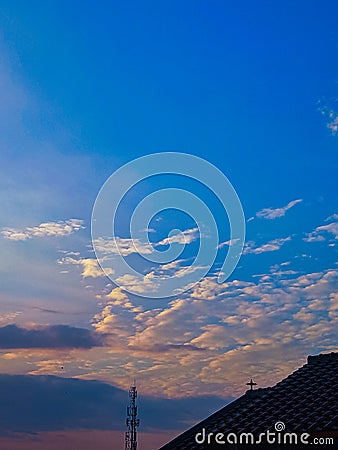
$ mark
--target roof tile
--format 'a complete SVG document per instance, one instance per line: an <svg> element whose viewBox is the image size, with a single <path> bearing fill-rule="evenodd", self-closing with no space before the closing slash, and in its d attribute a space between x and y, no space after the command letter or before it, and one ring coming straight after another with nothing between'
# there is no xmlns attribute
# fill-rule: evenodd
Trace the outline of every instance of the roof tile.
<svg viewBox="0 0 338 450"><path fill-rule="evenodd" d="M248 391L244 395L185 432L164 446L160 450L189 450L205 448L212 449L210 445L205 447L195 442L195 435L204 428L209 432L232 433L251 433L258 434L269 429L274 431L274 426L277 421L281 421L285 424L287 432L315 432L338 437L338 353L322 354L308 357L308 362L303 366L273 387ZM227 448L223 445L218 447Z"/></svg>

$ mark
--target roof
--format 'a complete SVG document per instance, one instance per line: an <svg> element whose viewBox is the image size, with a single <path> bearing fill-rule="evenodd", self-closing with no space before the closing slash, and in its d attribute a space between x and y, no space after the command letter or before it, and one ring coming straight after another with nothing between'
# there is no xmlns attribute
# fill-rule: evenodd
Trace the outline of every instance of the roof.
<svg viewBox="0 0 338 450"><path fill-rule="evenodd" d="M333 352L329 354L322 354L308 357L307 363L279 383L272 387L246 391L244 395L221 409L159 449L162 450L185 450L207 448L211 449L211 445L203 447L195 441L196 433L200 433L204 428L206 432L221 433L227 434L232 433L252 433L256 436L268 430L275 430L276 422L283 422L286 432L307 433L314 435L338 436L338 353ZM218 446L225 448L224 444Z"/></svg>

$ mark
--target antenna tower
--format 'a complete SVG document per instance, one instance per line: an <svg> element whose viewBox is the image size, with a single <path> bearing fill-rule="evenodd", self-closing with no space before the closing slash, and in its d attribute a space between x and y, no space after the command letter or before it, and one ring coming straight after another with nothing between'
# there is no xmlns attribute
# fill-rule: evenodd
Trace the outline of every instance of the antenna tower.
<svg viewBox="0 0 338 450"><path fill-rule="evenodd" d="M129 404L127 407L127 416L126 420L127 430L125 434L125 450L137 450L137 427L139 427L140 421L137 417L137 407L136 402L137 394L136 383L134 379L134 385L130 387L129 394Z"/></svg>

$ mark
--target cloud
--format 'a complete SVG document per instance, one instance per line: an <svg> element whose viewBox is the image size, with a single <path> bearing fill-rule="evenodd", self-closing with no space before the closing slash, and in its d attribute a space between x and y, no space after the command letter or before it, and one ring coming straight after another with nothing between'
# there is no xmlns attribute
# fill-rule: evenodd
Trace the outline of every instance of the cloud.
<svg viewBox="0 0 338 450"><path fill-rule="evenodd" d="M120 286L125 288L127 290L132 290L132 292L138 293L142 294L146 292L155 292L158 288L158 281L155 276L153 270L145 275L141 278L130 274L126 274L121 276L116 279L116 283Z"/></svg>
<svg viewBox="0 0 338 450"><path fill-rule="evenodd" d="M131 345L129 347L130 350L138 350L157 353L164 352L179 352L188 350L189 351L197 351L199 352L205 350L202 348L194 345L188 344L160 344L154 343L146 347L138 347Z"/></svg>
<svg viewBox="0 0 338 450"><path fill-rule="evenodd" d="M327 221L333 220L338 221L338 214L335 213L333 214L326 219L324 220Z"/></svg>
<svg viewBox="0 0 338 450"><path fill-rule="evenodd" d="M330 116L330 119L327 124L327 128L329 128L334 136L335 135L336 135L338 131L338 114L333 112L332 113Z"/></svg>
<svg viewBox="0 0 338 450"><path fill-rule="evenodd" d="M218 249L220 249L226 246L232 246L236 244L239 240L238 238L233 238L235 239L231 239L221 243L218 245Z"/></svg>
<svg viewBox="0 0 338 450"><path fill-rule="evenodd" d="M126 391L102 382L49 376L0 375L0 404L6 405L6 412L0 423L0 433L4 435L10 432L34 432L50 430L85 429L112 430L120 430L122 439L125 428L125 408L128 397ZM142 431L150 431L156 429L185 429L188 423L194 423L225 404L225 400L215 396L209 396L181 399L175 399L153 398L142 395ZM161 411L166 411L165 415L158 414Z"/></svg>
<svg viewBox="0 0 338 450"><path fill-rule="evenodd" d="M103 271L98 263L97 259L91 258L87 258L75 259L71 257L67 256L67 257L63 258L58 261L59 264L72 264L82 266L82 276L85 278L90 277L94 278L103 277L114 274L114 270L111 268L105 268L105 271Z"/></svg>
<svg viewBox="0 0 338 450"><path fill-rule="evenodd" d="M198 228L191 228L172 235L158 242L149 243L147 242L143 242L139 239L135 238L124 238L117 236L111 239L105 239L101 237L94 240L95 249L107 255L121 254L123 256L128 256L132 254L139 254L143 255L152 254L154 251L154 247L169 245L176 243L187 245L195 241L199 237Z"/></svg>
<svg viewBox="0 0 338 450"><path fill-rule="evenodd" d="M164 273L179 269L180 269L180 267L186 260L181 259L177 259L173 261L172 262L160 265L158 269L157 269L161 274L162 272Z"/></svg>
<svg viewBox="0 0 338 450"><path fill-rule="evenodd" d="M338 222L332 222L328 224L316 227L314 231L310 233L307 233L305 238L304 236L303 240L306 242L314 242L325 241L328 234L333 235L335 239L338 239ZM327 219L333 218L336 219L336 215L334 215Z"/></svg>
<svg viewBox="0 0 338 450"><path fill-rule="evenodd" d="M307 233L305 238L304 236L303 240L306 242L316 242L325 241L325 237L315 232L310 232L312 233Z"/></svg>
<svg viewBox="0 0 338 450"><path fill-rule="evenodd" d="M267 219L271 220L282 217L286 214L286 212L297 204L303 201L302 199L295 199L297 200L290 201L286 206L279 208L274 208L276 209L270 208L265 208L255 214L259 218Z"/></svg>
<svg viewBox="0 0 338 450"><path fill-rule="evenodd" d="M21 313L22 315L22 311L12 311L14 312L3 313L5 314L0 314L0 322L13 322Z"/></svg>
<svg viewBox="0 0 338 450"><path fill-rule="evenodd" d="M50 222L42 223L35 227L28 227L21 229L5 228L0 232L5 239L17 241L22 241L33 238L38 238L56 236L64 236L69 235L84 228L82 220L76 219L70 219L66 221Z"/></svg>
<svg viewBox="0 0 338 450"><path fill-rule="evenodd" d="M102 334L106 336L106 342L108 343L114 348L120 347L122 353L124 353L129 341L130 334L136 327L135 315L142 312L143 308L139 306L135 306L121 288L117 287L110 290L112 291L103 297L106 302L100 312L94 315L92 322L93 327L98 334Z"/></svg>
<svg viewBox="0 0 338 450"><path fill-rule="evenodd" d="M319 233L325 232L323 233L329 233L335 236L335 240L336 239L338 238L338 222L332 222L334 223L330 223L330 224L317 227L315 231Z"/></svg>
<svg viewBox="0 0 338 450"><path fill-rule="evenodd" d="M187 289L194 283L192 274L197 273L196 278L198 278L198 273L205 273L207 268L206 266L194 265L176 268L173 263L160 265L141 277L139 277L129 274L127 274L117 277L115 281L118 285L127 291L131 291L134 293L143 294L156 293L163 287L164 283L170 280L188 277L182 287L178 287L172 286L167 292L173 296L174 295L184 287Z"/></svg>
<svg viewBox="0 0 338 450"><path fill-rule="evenodd" d="M187 245L197 240L199 236L199 229L197 228L191 228L170 236L166 238L155 244L153 245L157 246L170 245L174 243L182 244L183 245Z"/></svg>
<svg viewBox="0 0 338 450"><path fill-rule="evenodd" d="M332 135L336 135L338 131L338 113L332 108L331 108L327 105L322 105L318 108L321 113L325 118L327 122L326 125L329 130L331 130Z"/></svg>
<svg viewBox="0 0 338 450"><path fill-rule="evenodd" d="M94 240L94 244L97 251L101 252L108 255L120 254L123 256L128 256L132 254L150 254L154 251L150 244L141 242L141 240L132 238L123 238L116 236L115 238L109 239L105 239L101 237Z"/></svg>
<svg viewBox="0 0 338 450"><path fill-rule="evenodd" d="M0 349L6 349L51 348L57 349L76 348L90 348L104 345L104 336L98 334L90 330L86 329L73 327L66 325L59 325L43 326L32 328L22 328L13 324L0 328Z"/></svg>
<svg viewBox="0 0 338 450"><path fill-rule="evenodd" d="M295 273L267 273L254 281L232 280L219 284L216 276L207 276L189 291L174 300L152 304L142 302L142 308L118 287L101 297L102 303L93 323L96 334L104 334L105 346L80 351L76 348L61 355L49 349L19 350L21 358L6 359L6 371L17 372L19 365L32 374L61 374L57 369L62 365L68 373L82 379L95 379L111 382L120 387L127 388L135 374L142 384L143 395L167 396L173 398L211 394L219 395L221 387L223 397L239 395L246 389L245 384L253 375L260 386L270 385L280 380L302 363L308 353L333 350L336 345L337 307L336 285L338 278L337 270L330 270L299 275ZM275 272L279 267L273 265L270 271Z"/></svg>
<svg viewBox="0 0 338 450"><path fill-rule="evenodd" d="M139 312L143 311L143 308L139 306L137 307L131 302L129 298L123 290L119 287L114 287L110 293L106 295L106 298L110 300L109 301L107 305L115 305L121 306L125 309L131 310L131 311L135 312Z"/></svg>
<svg viewBox="0 0 338 450"><path fill-rule="evenodd" d="M186 277L195 272L205 270L206 268L202 266L192 266L185 264L190 260L184 259L178 259L166 264L158 264L139 277L131 274L126 274L114 277L114 281L122 288L128 291L131 290L140 294L155 292L159 289L164 280L167 280L171 278L179 278ZM106 267L104 271L101 268L97 260L93 258L83 258L77 259L67 256L58 260L58 264L63 265L68 264L82 266L82 276L85 278L89 277L96 278L103 277L116 274L113 268ZM64 270L60 273L67 273L69 272ZM101 298L101 294L96 297ZM187 286L189 281L188 279Z"/></svg>
<svg viewBox="0 0 338 450"><path fill-rule="evenodd" d="M281 238L272 240L265 244L259 246L258 247L254 241L249 241L245 244L243 252L243 254L260 254L262 253L276 251L280 249L284 243L290 241L292 237L288 237L284 238Z"/></svg>
<svg viewBox="0 0 338 450"><path fill-rule="evenodd" d="M148 233L156 233L157 231L156 229L147 227L148 228L144 228L141 230L140 231Z"/></svg>
<svg viewBox="0 0 338 450"><path fill-rule="evenodd" d="M107 362L101 362L97 371L93 366L91 371L80 376L88 378L113 379L119 386L125 386L127 376L132 377L135 372L144 384L145 394L175 397L219 392L220 385L225 386L224 395L240 395L245 389L245 383L254 375L261 386L270 385L284 377L300 364L308 353L333 350L336 344L336 331L338 317L336 311L337 298L334 294L338 277L336 269L302 275L293 270L275 272L278 267L272 266L272 272L260 277L257 281L232 280L219 284L216 276L207 276L188 292L164 305L138 312L124 309L118 300L105 309L97 325L107 334L114 330L121 337L117 348L114 341L108 351ZM110 365L113 357L121 359L125 362L120 366L102 370L106 363Z"/></svg>

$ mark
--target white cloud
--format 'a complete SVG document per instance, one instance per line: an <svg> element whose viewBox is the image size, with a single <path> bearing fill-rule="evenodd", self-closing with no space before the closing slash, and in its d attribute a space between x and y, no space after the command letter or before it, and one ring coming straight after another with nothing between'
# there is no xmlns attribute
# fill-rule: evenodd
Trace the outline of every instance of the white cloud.
<svg viewBox="0 0 338 450"><path fill-rule="evenodd" d="M310 233L307 233L305 238L304 236L303 240L306 242L314 242L325 241L326 239L326 235L329 234L333 235L335 239L338 239L338 222L332 222L328 224L316 227L314 231Z"/></svg>
<svg viewBox="0 0 338 450"><path fill-rule="evenodd" d="M102 277L114 274L114 270L110 268L105 268L105 271L102 270L97 260L93 258L89 258L75 259L68 256L59 260L59 264L71 264L78 265L82 266L82 276L85 278L90 277L95 278Z"/></svg>
<svg viewBox="0 0 338 450"><path fill-rule="evenodd" d="M145 228L140 231L142 231L148 233L154 233L158 232L155 230L157 229L151 228L147 227L149 228Z"/></svg>
<svg viewBox="0 0 338 450"><path fill-rule="evenodd" d="M142 390L146 395L166 395L172 397L183 397L187 395L218 395L221 388L224 396L242 394L246 388L245 384L252 375L261 387L273 384L283 378L302 363L309 353L334 350L336 344L337 314L338 297L335 293L338 276L337 269L297 276L295 273L292 279L283 276L276 281L271 274L256 281L234 280L219 284L216 276L207 276L189 291L172 302L141 302L145 310L140 307L137 299L131 300L122 289L110 287L105 295L100 296L100 310L93 319L93 326L97 332L108 334L108 348L90 350L90 367L79 367L84 355L73 351L69 364L74 364L75 376L111 381L125 388L136 372L143 383ZM29 355L29 370L32 370L31 359ZM272 266L271 271L277 270L278 266Z"/></svg>
<svg viewBox="0 0 338 450"><path fill-rule="evenodd" d="M333 214L324 220L326 221L326 222L331 220L338 221L338 214L335 213Z"/></svg>
<svg viewBox="0 0 338 450"><path fill-rule="evenodd" d="M236 239L231 239L221 243L218 245L218 249L220 249L226 246L232 246L236 244L239 240L238 238L234 238Z"/></svg>
<svg viewBox="0 0 338 450"><path fill-rule="evenodd" d="M129 298L126 294L121 288L117 287L112 289L110 293L105 296L109 300L108 305L120 306L131 311L139 313L143 311L143 308L139 306L137 307L131 302Z"/></svg>
<svg viewBox="0 0 338 450"><path fill-rule="evenodd" d="M336 135L338 131L338 116L337 112L333 110L329 110L328 112L327 110L327 117L328 121L327 124L327 128L331 130L332 135Z"/></svg>
<svg viewBox="0 0 338 450"><path fill-rule="evenodd" d="M136 293L143 294L146 292L156 292L158 286L156 283L156 277L154 276L154 272L149 272L140 279L136 276L130 274L126 274L121 276L116 279L116 283L121 287Z"/></svg>
<svg viewBox="0 0 338 450"><path fill-rule="evenodd" d="M258 247L254 241L249 241L246 243L244 247L243 254L259 254L267 252L276 251L280 249L284 243L291 240L291 237L287 237L285 238L281 238L272 240L265 244L259 246Z"/></svg>
<svg viewBox="0 0 338 450"><path fill-rule="evenodd" d="M69 235L75 232L85 228L83 225L83 221L78 219L70 219L66 221L50 222L42 223L35 227L28 227L21 229L8 228L4 228L1 232L2 236L6 239L17 241L22 241L33 238L39 238L55 236L64 236Z"/></svg>
<svg viewBox="0 0 338 450"><path fill-rule="evenodd" d="M331 234L335 236L335 239L338 239L338 222L333 222L327 225L320 226L316 228L316 231L320 233L322 232L326 232Z"/></svg>
<svg viewBox="0 0 338 450"><path fill-rule="evenodd" d="M338 115L335 115L335 118L333 115L331 119L327 124L327 126L331 131L333 135L337 135L336 134L338 130Z"/></svg>
<svg viewBox="0 0 338 450"><path fill-rule="evenodd" d="M326 124L327 128L331 130L332 135L336 135L338 131L338 113L332 108L325 104L319 107L319 110L324 117L326 118L327 122ZM319 105L323 102L319 101Z"/></svg>
<svg viewBox="0 0 338 450"><path fill-rule="evenodd" d="M286 206L279 208L274 208L276 209L270 208L265 208L255 214L259 218L267 219L271 220L282 217L286 214L286 212L297 204L303 201L302 199L295 199L297 200L290 201Z"/></svg>
<svg viewBox="0 0 338 450"><path fill-rule="evenodd" d="M140 372L147 385L148 393L157 394L161 392L173 396L185 396L186 392L199 393L216 393L220 384L228 386L225 394L241 393L249 375L254 374L258 379L260 386L274 383L284 377L308 354L318 347L330 351L334 346L337 321L336 307L337 297L332 294L338 275L337 271L330 270L278 281L281 286L261 280L257 283L235 280L218 285L216 277L207 277L195 286L191 292L161 308L142 312L135 317L138 323L135 329L130 328L128 347L139 364L142 360Z"/></svg>
<svg viewBox="0 0 338 450"><path fill-rule="evenodd" d="M170 236L155 244L156 246L169 245L173 244L174 243L178 243L183 245L187 245L197 240L199 236L199 229L197 228L191 228L193 229L188 229L178 233Z"/></svg>
<svg viewBox="0 0 338 450"><path fill-rule="evenodd" d="M303 240L306 242L316 242L325 241L325 237L321 235L316 233L317 232L313 232L311 233L307 233L305 238L304 236Z"/></svg>
<svg viewBox="0 0 338 450"><path fill-rule="evenodd" d="M160 265L158 269L157 269L159 273L162 273L172 271L178 269L179 269L181 264L187 260L180 259L180 260L177 259L169 263Z"/></svg>
<svg viewBox="0 0 338 450"><path fill-rule="evenodd" d="M132 254L150 254L154 251L150 244L141 242L139 239L127 238L123 238L116 236L115 238L109 239L105 239L101 237L95 240L94 241L95 248L100 252L109 255L119 254L123 256L128 256Z"/></svg>
<svg viewBox="0 0 338 450"><path fill-rule="evenodd" d="M183 245L187 245L195 241L199 237L198 228L194 228L181 231L181 232L168 237L156 243L143 242L139 239L133 238L122 238L118 236L111 239L105 239L100 237L94 241L95 249L107 255L117 255L128 256L132 254L138 254L143 255L152 254L154 251L154 247L166 245L170 245L174 243L178 243Z"/></svg>

